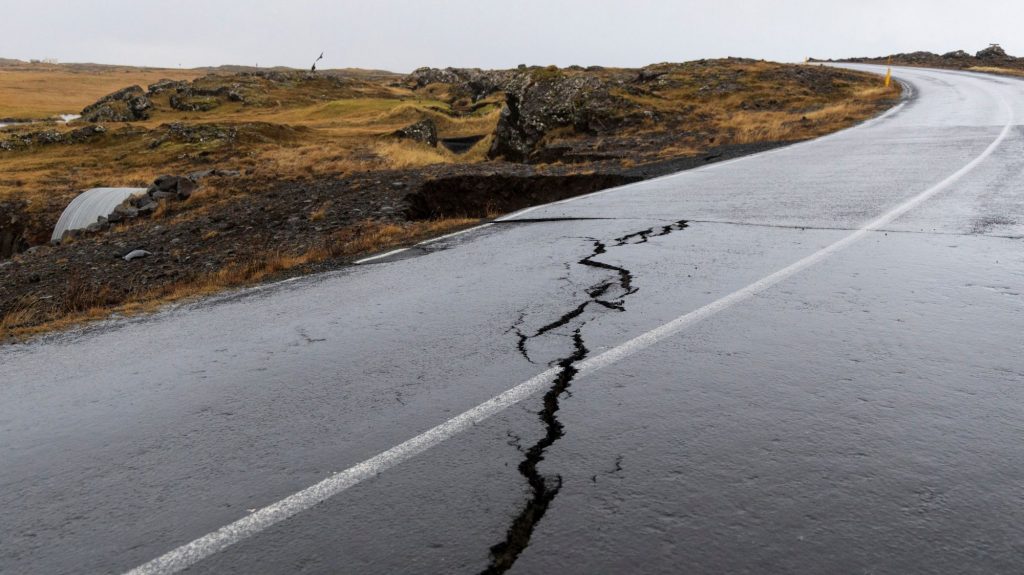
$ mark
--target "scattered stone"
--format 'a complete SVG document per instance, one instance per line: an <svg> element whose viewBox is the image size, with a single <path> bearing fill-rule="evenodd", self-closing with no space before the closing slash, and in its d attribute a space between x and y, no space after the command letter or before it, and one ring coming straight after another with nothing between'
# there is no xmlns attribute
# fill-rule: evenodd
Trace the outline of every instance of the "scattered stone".
<svg viewBox="0 0 1024 575"><path fill-rule="evenodd" d="M175 122L177 123L163 124L151 132L156 138L148 145L152 150L169 141L192 144L213 142L217 141L232 142L236 140L238 135L238 128L234 126L220 126L212 124L188 124Z"/></svg>
<svg viewBox="0 0 1024 575"><path fill-rule="evenodd" d="M213 169L202 170L190 173L186 176L194 182L197 182L208 177L214 176L217 177L237 177L241 175L240 171L236 169L222 169L217 168Z"/></svg>
<svg viewBox="0 0 1024 575"><path fill-rule="evenodd" d="M55 144L63 141L63 135L57 130L49 129L33 133L31 136L33 144Z"/></svg>
<svg viewBox="0 0 1024 575"><path fill-rule="evenodd" d="M158 208L159 204L157 202L150 200L147 196L147 201L146 201L137 207L137 212L139 216L147 216L151 215Z"/></svg>
<svg viewBox="0 0 1024 575"><path fill-rule="evenodd" d="M172 95L169 100L169 104L173 109L181 111L193 111L202 112L214 109L220 105L220 101L216 97L208 96L199 96L190 91L189 92L176 94Z"/></svg>
<svg viewBox="0 0 1024 575"><path fill-rule="evenodd" d="M188 199L196 188L194 181L188 177L184 176L162 175L157 178L154 182L147 190L147 195L154 200L169 199L183 200Z"/></svg>
<svg viewBox="0 0 1024 575"><path fill-rule="evenodd" d="M152 253L146 250L140 249L136 249L131 251L127 254L123 256L124 260L129 262L138 259L144 258L153 255Z"/></svg>
<svg viewBox="0 0 1024 575"><path fill-rule="evenodd" d="M72 143L82 143L93 139L106 133L106 128L101 125L91 125L73 130L65 135L65 141Z"/></svg>

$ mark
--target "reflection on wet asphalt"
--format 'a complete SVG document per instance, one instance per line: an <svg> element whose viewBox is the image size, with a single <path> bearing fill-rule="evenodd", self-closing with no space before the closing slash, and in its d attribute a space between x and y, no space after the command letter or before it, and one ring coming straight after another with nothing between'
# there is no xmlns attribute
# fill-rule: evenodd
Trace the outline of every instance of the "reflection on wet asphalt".
<svg viewBox="0 0 1024 575"><path fill-rule="evenodd" d="M916 96L886 118L821 140L533 210L515 225L495 225L376 263L177 308L155 316L0 350L0 506L0 572L118 572L140 565L380 453L551 368L550 387L421 454L195 564L189 572L520 572L813 572L984 573L1021 571L1024 480L1024 357L1020 352L1024 283L1024 101L1021 81L950 72L900 69ZM1005 139L964 177L859 241L653 345L586 375L579 366L637 336L763 280L842 239L980 157L1009 124Z"/></svg>

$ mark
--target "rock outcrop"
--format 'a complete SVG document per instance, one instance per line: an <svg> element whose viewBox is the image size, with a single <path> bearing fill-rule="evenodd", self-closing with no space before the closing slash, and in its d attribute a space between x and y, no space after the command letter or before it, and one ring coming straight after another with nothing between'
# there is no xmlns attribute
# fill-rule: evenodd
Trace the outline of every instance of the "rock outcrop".
<svg viewBox="0 0 1024 575"><path fill-rule="evenodd" d="M22 201L0 202L0 259L6 259L29 248L25 236L27 222L26 209L26 203Z"/></svg>
<svg viewBox="0 0 1024 575"><path fill-rule="evenodd" d="M993 44L988 47L978 51L973 55L963 50L950 51L940 55L931 52L921 51L895 54L883 57L865 57L842 60L846 61L901 65L921 66L960 69L967 69L975 66L990 67L1001 67L1024 70L1024 58L1020 58L1009 55L999 44Z"/></svg>
<svg viewBox="0 0 1024 575"><path fill-rule="evenodd" d="M435 84L445 84L452 93L453 109L474 110L475 103L498 92L504 93L505 100L489 154L492 158L502 157L511 161L525 161L538 160L544 138L552 129L569 127L578 132L593 133L616 124L612 110L620 112L631 107L627 102L611 95L610 88L619 81L584 73L578 68L565 71L552 67L521 67L513 70L447 69L420 68L407 76L404 83L410 89L419 89ZM664 75L662 71L648 70L641 74L642 81L649 81Z"/></svg>
<svg viewBox="0 0 1024 575"><path fill-rule="evenodd" d="M12 151L24 149L39 145L66 144L76 144L90 141L106 133L106 128L101 125L90 125L63 133L58 130L51 128L27 132L17 132L0 141L0 151Z"/></svg>
<svg viewBox="0 0 1024 575"><path fill-rule="evenodd" d="M575 132L592 134L609 127L630 107L628 103L610 94L608 83L592 75L564 75L556 70L545 69L541 72L534 71L522 76L507 89L505 105L502 109L489 155L493 158L502 157L511 161L529 161L535 158L546 135L553 129L571 127Z"/></svg>
<svg viewBox="0 0 1024 575"><path fill-rule="evenodd" d="M995 64L1016 60L1016 58L1008 55L1003 48L997 44L993 44L986 48L979 51L974 55L976 59Z"/></svg>
<svg viewBox="0 0 1024 575"><path fill-rule="evenodd" d="M147 96L152 97L170 91L179 92L189 89L189 81L178 80L162 79L149 85L147 89Z"/></svg>
<svg viewBox="0 0 1024 575"><path fill-rule="evenodd" d="M562 69L551 67L523 67L511 70L447 69L420 68L406 77L403 84L413 90L443 83L450 94L452 109L459 113L474 113L480 101L498 92L504 93L504 103L488 156L518 162L549 161L554 159L544 140L555 130L568 130L575 133L592 135L621 126L623 121L639 112L633 103L613 93L613 89L633 82L656 83L671 70L663 66L651 66L639 72L602 74L576 67ZM493 105L493 97L483 102Z"/></svg>
<svg viewBox="0 0 1024 575"><path fill-rule="evenodd" d="M447 68L443 69L427 68L420 68L408 75L405 80L405 86L414 89L422 88L432 84L446 84L455 89L458 95L466 97L475 102L489 95L506 89L529 69L505 70L484 70L473 68Z"/></svg>
<svg viewBox="0 0 1024 575"><path fill-rule="evenodd" d="M428 118L395 131L394 136L402 139L406 139L426 144L430 146L437 146L438 141L437 128L435 122Z"/></svg>
<svg viewBox="0 0 1024 575"><path fill-rule="evenodd" d="M149 119L149 112L153 106L143 89L137 85L125 88L104 97L93 104L83 109L81 115L83 120L94 123L101 122L127 122Z"/></svg>

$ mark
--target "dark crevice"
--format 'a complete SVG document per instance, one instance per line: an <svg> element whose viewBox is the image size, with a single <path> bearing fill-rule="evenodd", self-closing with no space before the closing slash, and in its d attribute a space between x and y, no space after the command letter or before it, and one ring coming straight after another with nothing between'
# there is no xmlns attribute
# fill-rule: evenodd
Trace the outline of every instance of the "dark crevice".
<svg viewBox="0 0 1024 575"><path fill-rule="evenodd" d="M564 427L557 417L562 397L571 398L570 386L578 372L577 364L588 356L588 351L581 332L587 321L578 321L571 335L572 353L553 362L559 368L551 386L543 397L543 408L537 413L545 429L544 436L527 449L523 448L520 437L509 432L510 444L525 456L517 468L529 485L530 497L508 527L505 539L490 548L491 562L482 573L487 575L505 573L528 546L533 532L562 486L561 475L545 477L537 467L545 458L546 450L564 435ZM628 269L594 260L607 252L607 245L598 239L587 238L592 244L592 253L576 262L581 265L613 272L617 279L605 279L584 290L589 298L542 327L532 335L525 334L520 328L526 317L522 315L508 331L517 333L517 350L532 363L528 350L529 341L565 326L580 318L592 303L619 312L625 312L625 298L637 292L633 284L633 275ZM686 228L686 220L628 235L615 239L615 246L645 243L652 237L662 236ZM617 301L610 301L605 298L616 286L621 292ZM616 462L616 470L621 470L621 457Z"/></svg>
<svg viewBox="0 0 1024 575"><path fill-rule="evenodd" d="M407 217L415 220L451 217L485 217L494 213L510 213L529 207L553 202L639 181L643 177L630 175L606 173L563 175L495 173L491 174L466 174L426 180L418 190L405 196Z"/></svg>
<svg viewBox="0 0 1024 575"><path fill-rule="evenodd" d="M632 286L632 273L628 270L624 268L593 260L593 258L606 253L607 249L605 244L599 240L593 239L594 250L592 254L578 261L578 264L616 272L619 277L619 284L624 292L623 296L630 295L636 291ZM615 244L619 246L624 244Z"/></svg>
<svg viewBox="0 0 1024 575"><path fill-rule="evenodd" d="M563 426L556 416L560 406L560 396L567 391L578 370L574 366L588 355L579 327L573 333L574 352L558 362L560 370L551 387L544 395L543 408L538 414L545 427L545 435L525 451L525 457L518 467L519 472L529 483L531 498L510 525L505 540L491 547L491 563L482 573L487 575L504 573L512 566L520 554L528 546L535 526L542 518L561 487L562 481L560 476L546 477L538 471L538 464L543 461L545 450L564 435Z"/></svg>
<svg viewBox="0 0 1024 575"><path fill-rule="evenodd" d="M590 303L590 300L582 303L575 308L564 314L557 320L540 328L530 339L543 335L546 333L563 326L582 314Z"/></svg>
<svg viewBox="0 0 1024 575"><path fill-rule="evenodd" d="M605 294L612 286L612 282L603 282L594 286L593 286L587 290L588 295L593 299L595 299Z"/></svg>
<svg viewBox="0 0 1024 575"><path fill-rule="evenodd" d="M531 338L523 333L519 329L515 329L518 339L517 348L522 356L531 363L535 363L530 357L526 346L528 341Z"/></svg>
<svg viewBox="0 0 1024 575"><path fill-rule="evenodd" d="M616 246L620 246L628 244L637 244L646 243L649 238L667 235L675 231L687 228L687 220L681 220L672 224L663 226L659 229L654 227L620 237L615 239ZM639 241L632 241L638 237Z"/></svg>

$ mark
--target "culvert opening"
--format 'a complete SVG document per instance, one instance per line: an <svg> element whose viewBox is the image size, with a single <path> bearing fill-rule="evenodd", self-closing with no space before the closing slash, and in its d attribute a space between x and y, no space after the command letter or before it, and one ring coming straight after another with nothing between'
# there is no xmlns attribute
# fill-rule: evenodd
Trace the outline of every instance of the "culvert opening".
<svg viewBox="0 0 1024 575"><path fill-rule="evenodd" d="M440 178L425 182L419 190L406 196L408 218L415 220L458 217L483 218L510 212L537 205L561 200L639 181L640 177L617 174L549 175L520 176L506 175L471 175Z"/></svg>

